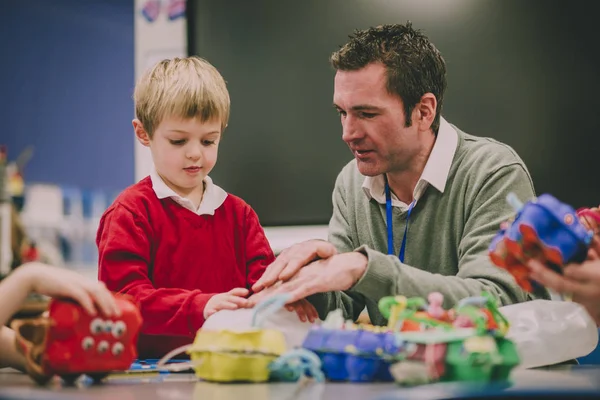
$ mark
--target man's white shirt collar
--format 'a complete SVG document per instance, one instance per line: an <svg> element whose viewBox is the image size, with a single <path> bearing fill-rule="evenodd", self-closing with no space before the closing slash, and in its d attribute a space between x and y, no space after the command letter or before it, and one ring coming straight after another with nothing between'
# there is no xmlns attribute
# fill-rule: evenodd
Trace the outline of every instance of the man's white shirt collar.
<svg viewBox="0 0 600 400"><path fill-rule="evenodd" d="M430 155L422 173L413 192L413 198L416 203L422 195L429 184L430 184L443 194L452 162L458 143L458 135L454 128L443 118L440 118L440 126L437 137ZM365 193L369 199L373 199L382 204L386 204L385 185L384 175L379 175L374 177L365 177L362 187ZM391 196L392 202L392 206L407 209L409 205L399 200L392 192Z"/></svg>
<svg viewBox="0 0 600 400"><path fill-rule="evenodd" d="M228 193L218 186L214 184L209 176L206 176L204 180L205 188L202 200L200 206L196 209L192 201L179 195L168 186L155 170L153 170L150 175L153 189L158 199L171 198L185 208L199 215L214 215L216 209L218 209L224 202Z"/></svg>

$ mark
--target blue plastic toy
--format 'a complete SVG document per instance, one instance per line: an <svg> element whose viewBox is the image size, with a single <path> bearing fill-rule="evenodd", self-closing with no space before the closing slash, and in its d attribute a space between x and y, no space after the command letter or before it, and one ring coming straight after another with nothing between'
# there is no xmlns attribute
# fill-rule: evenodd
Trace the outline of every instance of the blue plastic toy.
<svg viewBox="0 0 600 400"><path fill-rule="evenodd" d="M391 332L365 330L355 325L346 329L331 329L325 326L316 326L309 332L303 344L303 348L310 350L317 354L321 360L322 368L326 378L332 381L368 382L375 381L392 381L393 379L389 371L390 364L394 361L394 357L402 350L403 343L398 336Z"/></svg>
<svg viewBox="0 0 600 400"><path fill-rule="evenodd" d="M492 262L496 265L509 271L515 278L518 284L524 289L530 292L535 289L537 284L529 279L529 270L522 264L526 260L532 258L540 258L553 269L561 274L563 265L573 262L579 263L585 260L594 232L587 227L581 222L577 211L570 206L561 202L549 194L544 194L522 206L513 194L508 199L517 213L513 221L505 222L489 246L489 255ZM588 212L580 209L579 213Z"/></svg>

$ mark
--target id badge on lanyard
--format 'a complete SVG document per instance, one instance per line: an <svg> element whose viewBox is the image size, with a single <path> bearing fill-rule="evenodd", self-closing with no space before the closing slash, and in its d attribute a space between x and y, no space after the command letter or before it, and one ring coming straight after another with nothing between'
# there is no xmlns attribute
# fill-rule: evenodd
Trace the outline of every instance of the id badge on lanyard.
<svg viewBox="0 0 600 400"><path fill-rule="evenodd" d="M394 251L393 225L392 216L391 191L386 177L385 182L386 206L387 234L388 240L388 254L392 255L395 254ZM407 242L407 234L409 223L410 216L417 200L413 200L409 206L406 219L406 223L402 242L400 250L398 257L399 257L400 262L404 263L406 242Z"/></svg>

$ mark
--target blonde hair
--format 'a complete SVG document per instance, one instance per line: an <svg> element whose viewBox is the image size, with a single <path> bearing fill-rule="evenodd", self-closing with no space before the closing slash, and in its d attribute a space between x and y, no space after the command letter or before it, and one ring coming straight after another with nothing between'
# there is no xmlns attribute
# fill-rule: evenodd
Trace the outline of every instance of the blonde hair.
<svg viewBox="0 0 600 400"><path fill-rule="evenodd" d="M146 71L137 82L134 93L135 113L147 132L151 136L160 123L165 117L194 118L200 118L201 123L216 119L220 120L222 131L227 125L230 112L230 97L224 79L214 66L200 57L192 56L184 58L165 59Z"/></svg>

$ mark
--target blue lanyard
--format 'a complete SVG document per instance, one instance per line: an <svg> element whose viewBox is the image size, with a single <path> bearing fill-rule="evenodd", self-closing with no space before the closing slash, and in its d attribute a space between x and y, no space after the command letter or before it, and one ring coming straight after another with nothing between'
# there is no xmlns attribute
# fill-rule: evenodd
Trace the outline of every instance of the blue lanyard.
<svg viewBox="0 0 600 400"><path fill-rule="evenodd" d="M386 176L385 181L386 207L387 230L388 242L388 254L392 255L395 254L394 249L393 229L392 214L391 193ZM406 219L406 223L403 238L399 255L400 262L404 263L405 254L405 250L407 238L407 234L409 223L409 218L417 200L413 200L409 206Z"/></svg>

